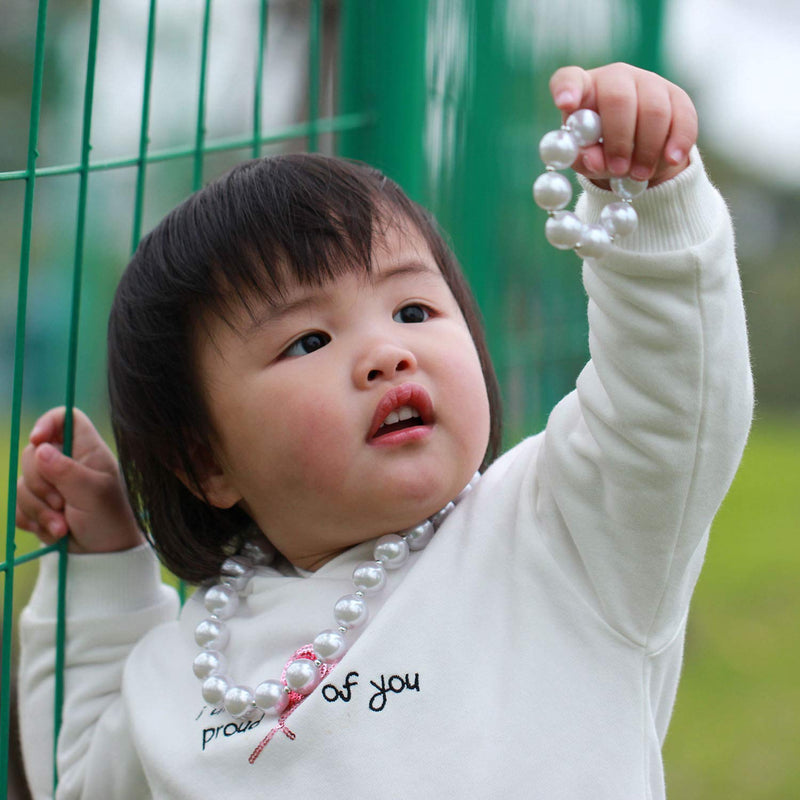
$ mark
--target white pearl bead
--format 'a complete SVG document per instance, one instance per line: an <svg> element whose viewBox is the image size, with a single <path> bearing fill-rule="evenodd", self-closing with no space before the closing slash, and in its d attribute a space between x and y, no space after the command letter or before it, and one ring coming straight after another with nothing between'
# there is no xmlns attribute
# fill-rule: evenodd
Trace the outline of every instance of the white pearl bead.
<svg viewBox="0 0 800 800"><path fill-rule="evenodd" d="M210 587L206 592L204 600L205 606L209 612L215 615L221 619L227 619L233 616L238 609L239 603L239 598L236 590L229 586L221 584Z"/></svg>
<svg viewBox="0 0 800 800"><path fill-rule="evenodd" d="M322 661L328 663L334 662L339 660L346 650L347 646L347 642L343 634L337 630L327 629L318 634L313 643L313 649L316 656Z"/></svg>
<svg viewBox="0 0 800 800"><path fill-rule="evenodd" d="M376 561L362 562L354 569L353 576L353 583L356 589L367 594L374 594L380 591L385 586L386 578L386 572L382 564Z"/></svg>
<svg viewBox="0 0 800 800"><path fill-rule="evenodd" d="M206 619L199 623L195 630L195 640L198 645L206 649L213 650L223 650L228 644L230 637L229 631L224 623L219 620L211 619Z"/></svg>
<svg viewBox="0 0 800 800"><path fill-rule="evenodd" d="M229 686L228 679L221 675L212 675L203 682L202 689L202 695L205 701L211 705L218 706L222 704Z"/></svg>
<svg viewBox="0 0 800 800"><path fill-rule="evenodd" d="M319 670L312 660L301 658L293 661L286 668L285 678L287 686L292 690L304 695L311 693L315 687L320 683L320 677Z"/></svg>
<svg viewBox="0 0 800 800"><path fill-rule="evenodd" d="M409 555L409 548L407 543L399 534L388 534L379 538L374 547L373 556L376 561L381 561L386 569L393 570L402 567L408 559Z"/></svg>
<svg viewBox="0 0 800 800"><path fill-rule="evenodd" d="M275 550L266 540L262 538L263 546L259 546L255 541L249 541L245 542L241 549L241 556L254 565L267 565L273 562L275 558Z"/></svg>
<svg viewBox="0 0 800 800"><path fill-rule="evenodd" d="M605 206L600 215L600 223L608 232L612 237L617 236L625 236L631 233L636 229L638 222L638 218L635 210L629 202L616 202Z"/></svg>
<svg viewBox="0 0 800 800"><path fill-rule="evenodd" d="M560 129L546 133L540 141L539 152L542 160L546 165L555 169L565 169L571 166L577 157L579 150L579 146L575 136L569 131Z"/></svg>
<svg viewBox="0 0 800 800"><path fill-rule="evenodd" d="M568 204L572 196L572 187L568 179L562 174L555 172L546 172L539 176L533 184L533 196L536 203L539 207L549 211L555 211L561 209Z"/></svg>
<svg viewBox="0 0 800 800"><path fill-rule="evenodd" d="M545 225L545 235L549 243L555 247L564 250L574 248L579 240L584 226L580 219L574 213L567 211L558 211L549 217Z"/></svg>
<svg viewBox="0 0 800 800"><path fill-rule="evenodd" d="M334 607L334 617L336 621L340 626L348 628L354 628L359 626L365 622L368 616L368 608L364 599L354 594L350 594L342 597L337 601Z"/></svg>
<svg viewBox="0 0 800 800"><path fill-rule="evenodd" d="M240 717L246 714L253 706L254 699L252 691L244 686L232 686L225 692L224 701L225 710L234 717Z"/></svg>
<svg viewBox="0 0 800 800"><path fill-rule="evenodd" d="M193 664L193 670L196 677L204 680L212 675L222 674L226 669L226 659L222 653L212 650L204 650L195 657Z"/></svg>
<svg viewBox="0 0 800 800"><path fill-rule="evenodd" d="M575 138L580 147L587 147L597 143L602 138L602 131L601 118L596 112L589 109L579 109L568 117L565 124Z"/></svg>
<svg viewBox="0 0 800 800"><path fill-rule="evenodd" d="M289 699L282 683L274 680L267 680L257 686L254 693L254 699L255 705L266 713L274 715L278 715L285 709L288 704Z"/></svg>
<svg viewBox="0 0 800 800"><path fill-rule="evenodd" d="M479 481L481 477L480 471L473 474L473 475L470 481L462 490L456 497L454 502L457 504L461 502L475 487Z"/></svg>
<svg viewBox="0 0 800 800"><path fill-rule="evenodd" d="M429 519L418 525L405 531L403 535L411 551L417 551L425 548L433 536L435 531L434 525Z"/></svg>
<svg viewBox="0 0 800 800"><path fill-rule="evenodd" d="M254 570L243 558L232 557L225 560L221 567L221 582L231 587L237 592L242 592L246 586L253 574Z"/></svg>
<svg viewBox="0 0 800 800"><path fill-rule="evenodd" d="M612 246L611 239L607 231L602 227L598 225L588 225L583 228L581 237L576 245L576 249L582 258L599 258L606 254Z"/></svg>
<svg viewBox="0 0 800 800"><path fill-rule="evenodd" d="M446 504L443 508L430 518L433 524L435 529L439 528L445 520L455 508L455 504L451 501Z"/></svg>
<svg viewBox="0 0 800 800"><path fill-rule="evenodd" d="M612 190L620 199L630 201L641 195L648 188L648 181L637 181L627 176L625 177L616 177L610 179L610 185Z"/></svg>

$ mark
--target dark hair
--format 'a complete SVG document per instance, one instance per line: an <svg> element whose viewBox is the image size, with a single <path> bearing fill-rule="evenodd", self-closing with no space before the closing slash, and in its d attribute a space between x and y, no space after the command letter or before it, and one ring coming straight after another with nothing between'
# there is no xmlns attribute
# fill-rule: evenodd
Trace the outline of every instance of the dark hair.
<svg viewBox="0 0 800 800"><path fill-rule="evenodd" d="M112 423L122 470L137 519L166 566L178 576L195 584L218 574L222 561L253 535L253 520L240 508L219 509L203 501L196 461L197 453L213 453L213 431L196 368L196 326L209 312L227 320L232 304L279 297L288 273L303 285L318 285L349 271L370 272L374 232L389 224L410 224L422 234L465 318L480 357L491 409L490 438L483 467L499 454L501 425L499 391L475 302L460 268L431 215L407 197L397 185L376 170L361 163L319 155L295 154L244 162L176 207L142 240L119 283L110 314L108 342L109 387ZM182 473L197 492L191 492L176 475Z"/></svg>

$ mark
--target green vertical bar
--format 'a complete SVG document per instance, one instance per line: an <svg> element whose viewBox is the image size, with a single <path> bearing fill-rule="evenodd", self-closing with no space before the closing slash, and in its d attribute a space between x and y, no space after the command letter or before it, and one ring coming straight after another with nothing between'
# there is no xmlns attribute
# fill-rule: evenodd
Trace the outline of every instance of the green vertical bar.
<svg viewBox="0 0 800 800"><path fill-rule="evenodd" d="M377 123L367 129L342 134L339 139L339 150L343 156L362 159L381 169L400 184L413 199L423 203L427 202L427 173L424 143L426 92L426 29L428 0L346 0L342 6L341 113L370 111L376 113Z"/></svg>
<svg viewBox="0 0 800 800"><path fill-rule="evenodd" d="M261 124L262 108L263 74L267 35L268 17L268 5L267 0L261 0L259 12L259 34L253 108L253 139L252 158L258 158L261 154Z"/></svg>
<svg viewBox="0 0 800 800"><path fill-rule="evenodd" d="M84 97L83 122L75 248L68 353L63 452L68 455L72 453L79 324L88 192L89 165L91 149L91 130L99 22L100 0L93 0L91 10L86 80ZM66 537L59 545L59 572L56 647L54 718L54 785L58 780L56 759L57 747L63 716L66 612L67 542Z"/></svg>
<svg viewBox="0 0 800 800"><path fill-rule="evenodd" d="M211 0L205 0L202 33L200 74L199 81L194 156L194 166L192 187L195 191L203 187L203 168L205 139L206 89L208 65L208 55L210 38ZM187 590L184 582L180 581L178 587L179 596L181 604L185 602Z"/></svg>
<svg viewBox="0 0 800 800"><path fill-rule="evenodd" d="M193 190L201 189L203 182L203 162L205 135L206 78L207 73L208 50L210 34L211 0L205 0L205 4L202 34L201 64L198 94L198 105L196 127L194 158Z"/></svg>
<svg viewBox="0 0 800 800"><path fill-rule="evenodd" d="M0 792L7 793L11 689L10 682L11 664L14 575L16 487L19 456L20 422L22 402L26 318L35 178L44 67L47 0L40 0L38 8L26 171L16 323L8 479L8 500L6 530L6 573L4 583L4 600L2 658L0 681Z"/></svg>
<svg viewBox="0 0 800 800"><path fill-rule="evenodd" d="M132 229L132 236L131 251L135 250L141 237L146 171L146 158L149 141L149 128L152 75L152 67L154 55L156 23L156 8L157 0L150 0L148 28L143 89L143 97L137 170L137 180L134 207L134 217Z"/></svg>
<svg viewBox="0 0 800 800"><path fill-rule="evenodd" d="M72 410L74 406L76 375L82 272L83 268L90 154L91 150L91 128L99 20L100 0L93 0L91 9L90 32L87 61L87 71L84 98L81 156L79 171L79 187L76 232L68 354L66 396L66 406L67 410L64 427L64 452L71 455L73 427L73 419Z"/></svg>
<svg viewBox="0 0 800 800"><path fill-rule="evenodd" d="M637 51L634 56L636 65L641 68L653 71L660 74L663 69L663 57L662 38L664 10L664 0L638 0L639 20L639 27L637 41Z"/></svg>
<svg viewBox="0 0 800 800"><path fill-rule="evenodd" d="M309 121L308 150L314 153L318 148L317 121L319 117L319 93L321 34L322 17L321 0L312 0L310 12L309 49Z"/></svg>
<svg viewBox="0 0 800 800"><path fill-rule="evenodd" d="M505 246L502 222L502 209L510 192L501 164L509 156L502 152L502 142L511 122L513 105L510 69L505 59L504 28L495 24L496 11L489 3L473 2L469 14L469 38L474 45L462 54L461 70L470 72L471 78L455 112L464 119L464 135L453 139L448 145L457 151L453 159L456 166L452 177L450 219L446 225L458 246L461 259L482 309L490 352L494 355L498 378L503 382L502 362L498 357L502 351L501 330L503 284L508 280L508 266L501 255Z"/></svg>

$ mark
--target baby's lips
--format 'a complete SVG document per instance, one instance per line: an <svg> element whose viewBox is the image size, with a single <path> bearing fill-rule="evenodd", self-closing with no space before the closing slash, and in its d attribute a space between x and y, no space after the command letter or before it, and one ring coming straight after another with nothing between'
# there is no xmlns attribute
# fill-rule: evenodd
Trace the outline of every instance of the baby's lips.
<svg viewBox="0 0 800 800"><path fill-rule="evenodd" d="M433 404L429 394L425 388L418 384L412 383L405 383L398 386L390 388L381 398L374 413L367 437L368 441L374 438L389 413L404 406L409 406L417 410L423 425L433 424L434 419Z"/></svg>

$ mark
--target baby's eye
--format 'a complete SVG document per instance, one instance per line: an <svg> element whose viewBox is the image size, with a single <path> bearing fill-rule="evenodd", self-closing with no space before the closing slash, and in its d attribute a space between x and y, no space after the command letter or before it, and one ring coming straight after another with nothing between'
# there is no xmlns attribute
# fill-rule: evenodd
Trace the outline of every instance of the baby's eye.
<svg viewBox="0 0 800 800"><path fill-rule="evenodd" d="M301 337L291 344L283 353L283 357L295 357L309 354L323 347L331 341L331 337L327 334L322 332L312 332Z"/></svg>
<svg viewBox="0 0 800 800"><path fill-rule="evenodd" d="M409 304L396 312L393 316L393 321L404 323L422 323L429 319L430 315L429 311L425 306L418 304Z"/></svg>

